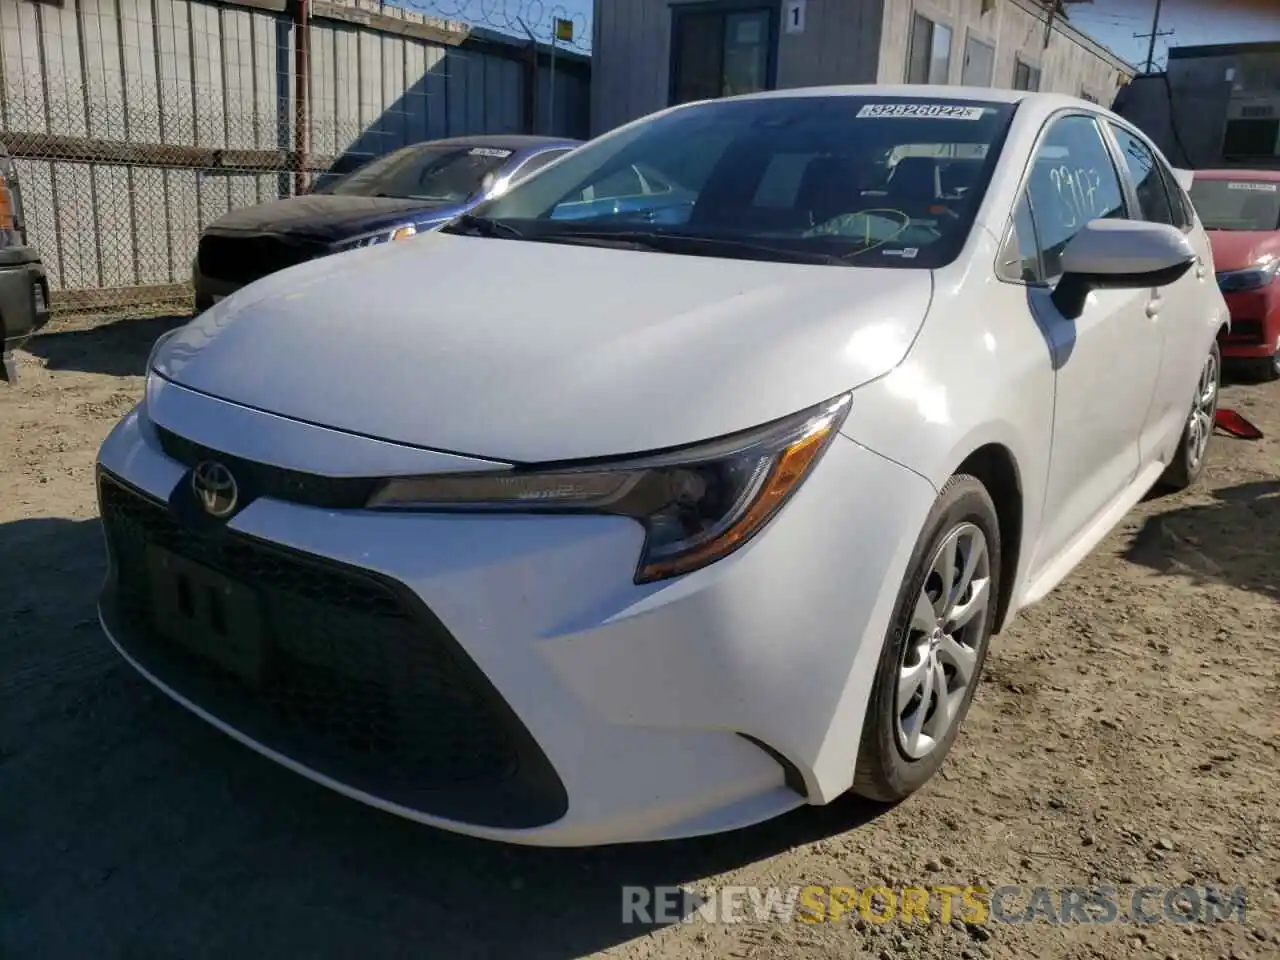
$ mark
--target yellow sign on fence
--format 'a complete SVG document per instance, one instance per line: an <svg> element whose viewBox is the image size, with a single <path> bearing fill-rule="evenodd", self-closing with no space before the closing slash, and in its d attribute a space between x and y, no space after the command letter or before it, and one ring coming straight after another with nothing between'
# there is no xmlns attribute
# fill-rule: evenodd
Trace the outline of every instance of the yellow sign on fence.
<svg viewBox="0 0 1280 960"><path fill-rule="evenodd" d="M568 19L554 18L554 34L557 41L568 43L572 43L574 38L574 24L572 20Z"/></svg>

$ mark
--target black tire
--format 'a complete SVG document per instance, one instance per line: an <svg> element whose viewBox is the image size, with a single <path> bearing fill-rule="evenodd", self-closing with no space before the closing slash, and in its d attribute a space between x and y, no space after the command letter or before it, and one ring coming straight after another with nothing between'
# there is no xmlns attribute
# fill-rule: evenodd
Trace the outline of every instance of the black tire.
<svg viewBox="0 0 1280 960"><path fill-rule="evenodd" d="M923 786L941 766L968 711L981 674L995 621L1001 572L1001 548L997 511L985 486L971 475L956 475L949 480L938 497L914 549L883 647L863 726L852 791L867 799L883 802L898 802ZM926 756L914 759L906 752L900 739L897 697L897 676L912 635L911 624L917 599L926 586L933 559L949 536L967 523L978 527L986 538L990 585L986 612L973 621L975 661L970 682L949 729Z"/></svg>
<svg viewBox="0 0 1280 960"><path fill-rule="evenodd" d="M1221 384L1222 360L1219 347L1215 341L1205 362L1213 361L1216 379L1212 407L1208 412L1208 438L1198 459L1192 456L1191 433L1191 415L1196 410L1198 401L1194 400L1182 433L1175 456L1156 485L1162 490L1172 492L1183 490L1195 484L1203 473L1208 460L1214 433L1213 423L1216 412ZM1198 397L1200 382L1198 378L1196 391Z"/></svg>
<svg viewBox="0 0 1280 960"><path fill-rule="evenodd" d="M212 296L205 294L196 294L194 304L194 314L198 315L211 308L213 304Z"/></svg>
<svg viewBox="0 0 1280 960"><path fill-rule="evenodd" d="M1249 361L1248 368L1248 374L1251 380L1262 383L1274 382L1280 379L1280 352L1271 357Z"/></svg>

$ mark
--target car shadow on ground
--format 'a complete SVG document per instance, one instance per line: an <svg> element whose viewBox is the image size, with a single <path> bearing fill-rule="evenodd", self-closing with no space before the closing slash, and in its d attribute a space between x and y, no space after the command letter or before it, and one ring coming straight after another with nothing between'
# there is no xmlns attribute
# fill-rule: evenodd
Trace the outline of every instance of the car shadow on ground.
<svg viewBox="0 0 1280 960"><path fill-rule="evenodd" d="M397 956L575 958L640 937L652 927L623 921L623 887L697 887L721 872L865 824L886 809L846 798L824 808L808 807L762 825L713 838L571 851L514 847L452 835L385 814L322 788L242 747L158 693L115 654L94 620L94 601L104 568L97 520L27 519L0 526L0 571L9 592L0 596L0 621L18 625L0 647L0 863L0 956L82 957ZM697 902L686 898L681 913L688 917ZM802 883L800 877L781 877L782 886Z"/></svg>
<svg viewBox="0 0 1280 960"><path fill-rule="evenodd" d="M1280 481L1270 480L1214 490L1215 503L1184 506L1148 518L1125 552L1127 560L1164 574L1181 574L1227 584L1280 602L1280 566L1274 561L1280 542Z"/></svg>
<svg viewBox="0 0 1280 960"><path fill-rule="evenodd" d="M50 329L35 336L24 346L26 351L42 359L49 370L70 370L114 376L142 376L152 345L160 335L189 321L191 317L185 314L141 318L129 317L108 321L95 326L60 330L56 321Z"/></svg>

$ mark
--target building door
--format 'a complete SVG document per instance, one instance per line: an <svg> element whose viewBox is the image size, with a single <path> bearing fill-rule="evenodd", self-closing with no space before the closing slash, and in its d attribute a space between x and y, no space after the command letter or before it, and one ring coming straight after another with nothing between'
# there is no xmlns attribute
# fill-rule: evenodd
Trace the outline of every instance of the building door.
<svg viewBox="0 0 1280 960"><path fill-rule="evenodd" d="M971 35L966 38L966 42L961 82L965 86L986 87L991 86L994 74L995 48Z"/></svg>
<svg viewBox="0 0 1280 960"><path fill-rule="evenodd" d="M770 8L745 8L730 10L701 10L694 8L673 10L671 104L756 92L773 88L773 51L776 45L775 11Z"/></svg>

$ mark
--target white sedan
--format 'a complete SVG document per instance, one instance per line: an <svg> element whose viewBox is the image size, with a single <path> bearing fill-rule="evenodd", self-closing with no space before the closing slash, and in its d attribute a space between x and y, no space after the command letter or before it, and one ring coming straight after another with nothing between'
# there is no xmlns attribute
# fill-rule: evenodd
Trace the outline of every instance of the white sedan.
<svg viewBox="0 0 1280 960"><path fill-rule="evenodd" d="M298 772L372 805L445 829L532 845L583 845L680 837L732 829L847 792L893 802L922 787L942 764L973 697L992 635L1056 586L1153 485L1187 486L1203 471L1217 402L1219 329L1228 322L1204 233L1172 170L1148 138L1111 112L1065 96L919 86L792 90L676 107L600 137L439 233L303 264L251 284L155 345L143 399L101 446L97 484L111 562L100 617L117 649L155 685L226 733ZM653 170L670 190L627 192L626 170ZM592 216L557 216L584 196L613 198Z"/></svg>

